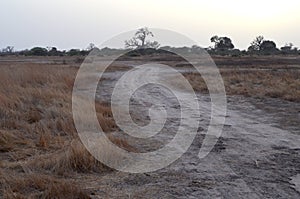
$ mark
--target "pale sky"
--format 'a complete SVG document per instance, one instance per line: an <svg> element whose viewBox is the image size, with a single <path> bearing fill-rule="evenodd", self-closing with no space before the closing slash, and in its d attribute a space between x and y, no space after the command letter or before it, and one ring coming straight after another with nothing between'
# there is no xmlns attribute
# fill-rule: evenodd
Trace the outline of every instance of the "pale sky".
<svg viewBox="0 0 300 199"><path fill-rule="evenodd" d="M226 36L230 37L237 48L246 49L254 38L259 35L263 35L267 39L274 40L279 48L289 42L300 48L300 0L275 1L257 0L246 1L240 0L216 0L212 1L192 0L73 0L0 0L0 49L10 45L18 49L30 48L36 46L55 46L60 49L85 48L91 42L99 45L111 37L120 33L147 26L148 27L166 29L178 32L187 36L203 47L211 46L210 39L213 35Z"/></svg>

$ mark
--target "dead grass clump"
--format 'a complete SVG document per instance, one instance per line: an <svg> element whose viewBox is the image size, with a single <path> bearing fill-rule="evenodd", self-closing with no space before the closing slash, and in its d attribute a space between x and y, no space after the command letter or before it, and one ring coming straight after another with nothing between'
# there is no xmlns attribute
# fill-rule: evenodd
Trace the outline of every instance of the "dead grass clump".
<svg viewBox="0 0 300 199"><path fill-rule="evenodd" d="M11 131L0 130L0 152L8 152L17 148L17 147L21 147L25 145L29 144L28 141L25 140L21 138L15 134Z"/></svg>
<svg viewBox="0 0 300 199"><path fill-rule="evenodd" d="M117 126L113 118L112 112L110 107L108 105L100 103L95 103L95 107L97 115L98 120L103 131L105 132L109 132L117 129Z"/></svg>
<svg viewBox="0 0 300 199"><path fill-rule="evenodd" d="M74 139L68 146L61 150L53 153L39 156L31 160L27 161L23 161L18 164L12 164L12 167L19 168L27 168L32 171L36 171L40 172L43 170L47 170L59 175L67 175L71 172L77 172L81 173L94 172L101 173L103 172L114 171L93 157L85 147L78 139ZM124 140L116 137L109 134L108 137L112 142L127 151L133 152L136 150ZM119 157L118 154L112 154L112 152L106 149L102 149L107 153L110 158ZM119 161L113 159L110 161ZM100 145L100 139L99 142Z"/></svg>
<svg viewBox="0 0 300 199"><path fill-rule="evenodd" d="M54 177L41 174L32 173L28 174L15 173L2 170L0 172L2 176L2 188L3 198L11 199L22 198L33 198L54 199L52 198L61 199L67 198L74 199L85 199L90 198L88 193L84 190L79 187L74 181L59 179Z"/></svg>
<svg viewBox="0 0 300 199"><path fill-rule="evenodd" d="M25 117L27 117L27 120L30 124L38 122L42 119L42 115L41 111L36 108L32 108L32 109L28 111Z"/></svg>
<svg viewBox="0 0 300 199"><path fill-rule="evenodd" d="M59 157L54 167L54 171L60 173L64 173L71 170L73 171L80 172L88 172L92 171L99 172L107 171L111 170L111 169L104 165L93 157L79 140L73 140L68 148L62 156Z"/></svg>
<svg viewBox="0 0 300 199"><path fill-rule="evenodd" d="M38 171L47 170L59 175L66 175L71 172L78 172L82 173L89 172L102 172L111 171L111 169L103 164L97 160L91 155L80 141L76 139L71 142L68 146L59 151L57 151L51 154L42 155L35 158L26 162L21 162L19 163L22 168L28 168L33 171ZM18 167L20 166L14 165L12 167Z"/></svg>
<svg viewBox="0 0 300 199"><path fill-rule="evenodd" d="M68 118L64 117L63 118L59 118L56 120L55 121L55 125L51 127L55 127L55 129L59 132L60 132L61 135L68 135L73 137L77 137L77 132L74 124L72 118Z"/></svg>
<svg viewBox="0 0 300 199"><path fill-rule="evenodd" d="M185 73L184 76L189 82L195 91L198 91L204 93L208 93L208 89L204 80L198 73L194 73L190 72L189 73Z"/></svg>

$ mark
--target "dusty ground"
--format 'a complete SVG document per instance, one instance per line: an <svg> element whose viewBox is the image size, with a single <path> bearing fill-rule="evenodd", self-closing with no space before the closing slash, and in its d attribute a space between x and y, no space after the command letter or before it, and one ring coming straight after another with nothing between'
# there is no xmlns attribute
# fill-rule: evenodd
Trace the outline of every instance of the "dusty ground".
<svg viewBox="0 0 300 199"><path fill-rule="evenodd" d="M200 123L199 132L190 148L182 157L168 167L155 172L140 174L130 174L111 170L92 159L78 143L74 134L73 124L68 121L68 127L57 125L49 131L46 140L39 131L33 134L34 130L39 125L46 125L50 121L54 123L65 118L71 119L70 104L70 79L53 76L44 83L45 75L41 78L30 78L30 70L39 73L38 67L50 67L49 63L31 63L24 65L6 61L1 63L1 70L8 74L13 71L12 66L27 67L29 78L10 86L2 86L1 97L5 99L18 96L18 103L22 102L22 106L9 107L5 104L1 105L1 110L5 110L2 117L1 135L14 136L29 143L23 144L17 139L17 143L10 144L5 138L1 150L1 170L2 196L9 198L19 197L28 198L28 196L42 197L80 198L84 197L99 198L300 198L300 192L299 186L300 180L300 108L299 101L293 100L287 101L278 96L269 97L264 95L253 97L238 93L228 96L228 108L225 125L221 136L211 153L201 160L197 156L209 122L210 110L210 97L206 94L198 94L201 116L197 118ZM158 86L150 85L138 90L133 96L130 104L132 117L137 124L144 125L149 121L148 108L155 103L166 107L170 117L161 133L148 140L144 140L132 138L118 131L109 117L103 122L102 116L111 116L105 105L100 104L110 103L110 95L116 81L125 71L120 70L105 73L104 79L100 82L97 98L100 102L98 110L99 114L98 118L103 125L108 124L106 128L127 142L123 145L132 147L138 152L145 152L157 149L169 142L176 132L180 118L178 102L170 92ZM41 118L33 122L24 115L30 107L25 106L25 92L19 93L11 88L19 87L24 81L29 82L26 91L27 98L37 98L39 103L43 102ZM128 87L140 83L142 77L149 75L159 78L166 78L169 74L165 74L157 67L149 68L148 73L133 77L131 83L125 83L121 86ZM75 74L76 68L60 63L52 64L53 69L46 74L50 74L58 70L67 74ZM9 117L23 125L12 126L7 121L3 127L3 119ZM50 100L46 100L49 96L41 98L38 93L49 94L49 90L44 88L49 88L52 92ZM36 163L49 159L48 154L53 158L49 161L42 165ZM41 89L33 86L38 79L40 83ZM21 73L12 73L12 77L19 78ZM184 96L185 91L179 89L175 91ZM287 62L293 65L293 71L296 65L295 60ZM49 138L59 140L53 143L49 143ZM72 189L70 183L81 188ZM66 149L71 149L69 153L61 153ZM271 68L264 60L264 67ZM125 65L137 65L133 61ZM64 99L61 106L58 99ZM41 126L42 132L48 128ZM33 68L29 68L35 64L40 64ZM66 95L62 94L64 90L68 91ZM54 181L47 185L45 181ZM51 154L60 154L58 157ZM251 62L247 59L245 64ZM8 143L9 147L3 148ZM28 182L28 178L34 181ZM61 191L58 187L64 187ZM55 83L62 81L59 85ZM23 131L25 125L27 130ZM188 131L188 126L184 128Z"/></svg>
<svg viewBox="0 0 300 199"><path fill-rule="evenodd" d="M109 197L119 197L125 192L134 197L145 196L150 198L154 197L167 198L220 198L299 198L299 190L295 181L299 180L300 150L300 134L299 117L300 107L298 103L285 101L279 99L259 98L247 98L240 96L228 97L228 110L223 133L217 144L211 153L202 160L197 157L204 135L203 134L207 128L210 114L210 101L208 95L198 95L201 103L200 131L192 146L180 159L168 167L159 171L147 174L123 174L126 181L109 182L116 187L115 194ZM150 86L135 93L133 99L132 110L140 119L145 113L145 106L150 107L153 103L157 104L161 101L172 115L172 119L167 122L162 134L152 139L161 144L157 146L151 142L138 142L140 148L154 150L169 141L172 133L176 132L176 124L178 127L178 107L175 100L162 88ZM149 71L149 74L141 74L141 76L156 75L166 79L168 75L153 67L153 72ZM103 97L101 93L110 93L109 85L113 82L107 82L101 87L105 90L99 93L101 100L107 100L107 94ZM114 73L109 73L110 81L119 76ZM139 78L135 79L134 83L139 83ZM160 94L161 98L151 93ZM132 85L125 84L124 88ZM127 183L128 178L132 184Z"/></svg>

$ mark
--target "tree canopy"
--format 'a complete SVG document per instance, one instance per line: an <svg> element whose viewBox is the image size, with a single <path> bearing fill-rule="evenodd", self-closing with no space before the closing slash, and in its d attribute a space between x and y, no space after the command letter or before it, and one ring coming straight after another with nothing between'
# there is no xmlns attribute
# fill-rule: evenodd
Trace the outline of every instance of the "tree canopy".
<svg viewBox="0 0 300 199"><path fill-rule="evenodd" d="M125 41L125 48L134 48L138 49L143 48L153 48L155 49L159 47L161 45L156 41L151 41L147 40L147 37L154 37L154 34L146 27L142 28L140 28L135 34L135 36L130 39Z"/></svg>
<svg viewBox="0 0 300 199"><path fill-rule="evenodd" d="M234 46L231 39L227 37L224 37L214 36L210 39L214 44L214 49L218 51L219 50L223 51L226 50L230 50L234 48Z"/></svg>

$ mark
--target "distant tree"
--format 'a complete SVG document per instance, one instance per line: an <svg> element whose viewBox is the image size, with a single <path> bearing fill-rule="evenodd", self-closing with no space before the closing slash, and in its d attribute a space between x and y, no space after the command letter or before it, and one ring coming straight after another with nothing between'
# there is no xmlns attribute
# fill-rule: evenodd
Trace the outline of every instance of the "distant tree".
<svg viewBox="0 0 300 199"><path fill-rule="evenodd" d="M219 38L216 34L215 36L211 37L210 41L213 43L214 43L214 48L218 47L217 46L217 43L219 43Z"/></svg>
<svg viewBox="0 0 300 199"><path fill-rule="evenodd" d="M288 44L284 44L286 45L280 48L282 51L291 51L293 46L293 44L291 43L286 43Z"/></svg>
<svg viewBox="0 0 300 199"><path fill-rule="evenodd" d="M260 47L264 40L264 37L262 36L257 36L251 43L249 47L248 46L248 51L259 51L260 49Z"/></svg>
<svg viewBox="0 0 300 199"><path fill-rule="evenodd" d="M47 46L46 48L48 52L53 48L51 46Z"/></svg>
<svg viewBox="0 0 300 199"><path fill-rule="evenodd" d="M80 50L78 49L70 49L67 53L67 55L72 56L80 55Z"/></svg>
<svg viewBox="0 0 300 199"><path fill-rule="evenodd" d="M62 52L58 51L56 47L50 47L49 49L51 50L48 50L48 55L51 56L61 56L64 54Z"/></svg>
<svg viewBox="0 0 300 199"><path fill-rule="evenodd" d="M214 36L210 39L213 44L214 42L214 49L218 51L219 50L223 51L228 50L230 50L234 48L234 46L231 39L227 37L222 37Z"/></svg>
<svg viewBox="0 0 300 199"><path fill-rule="evenodd" d="M125 41L125 48L137 48L135 49L144 48L153 48L155 49L159 47L161 45L156 41L151 41L147 40L147 37L154 37L153 33L151 31L150 32L146 26L145 28L141 28L136 32L134 37L130 39Z"/></svg>
<svg viewBox="0 0 300 199"><path fill-rule="evenodd" d="M80 50L79 55L83 56L87 56L88 55L90 51L84 50Z"/></svg>
<svg viewBox="0 0 300 199"><path fill-rule="evenodd" d="M101 51L98 47L97 48L95 44L91 43L88 45L86 52L87 50L87 53L91 53L88 55L104 55L100 53L102 52Z"/></svg>
<svg viewBox="0 0 300 199"><path fill-rule="evenodd" d="M7 46L7 47L1 50L0 51L1 54L4 55L10 55L14 53L14 47L12 46Z"/></svg>
<svg viewBox="0 0 300 199"><path fill-rule="evenodd" d="M22 50L17 53L20 55L25 55L25 56L29 55L29 52L31 52L27 49L23 50Z"/></svg>
<svg viewBox="0 0 300 199"><path fill-rule="evenodd" d="M291 43L286 43L288 44L284 44L286 45L280 48L280 49L283 54L298 54L298 48L294 47L295 46Z"/></svg>
<svg viewBox="0 0 300 199"><path fill-rule="evenodd" d="M35 47L33 48L29 51L28 55L39 56L45 56L49 53L48 52L46 48L39 47Z"/></svg>
<svg viewBox="0 0 300 199"><path fill-rule="evenodd" d="M241 56L242 52L238 49L232 49L234 50L230 51L230 55L233 57L237 57Z"/></svg>
<svg viewBox="0 0 300 199"><path fill-rule="evenodd" d="M250 46L248 48L248 53L265 54L274 54L279 52L279 51L276 47L276 43L274 41L266 40L265 40L263 36L258 36L252 41Z"/></svg>
<svg viewBox="0 0 300 199"><path fill-rule="evenodd" d="M91 43L90 43L87 48L87 51L91 51L95 48L96 48L95 44Z"/></svg>
<svg viewBox="0 0 300 199"><path fill-rule="evenodd" d="M260 47L260 51L265 52L273 52L277 50L275 42L269 40L265 40L261 43Z"/></svg>
<svg viewBox="0 0 300 199"><path fill-rule="evenodd" d="M5 52L10 54L14 52L14 47L12 46L8 46L4 49L5 51Z"/></svg>

